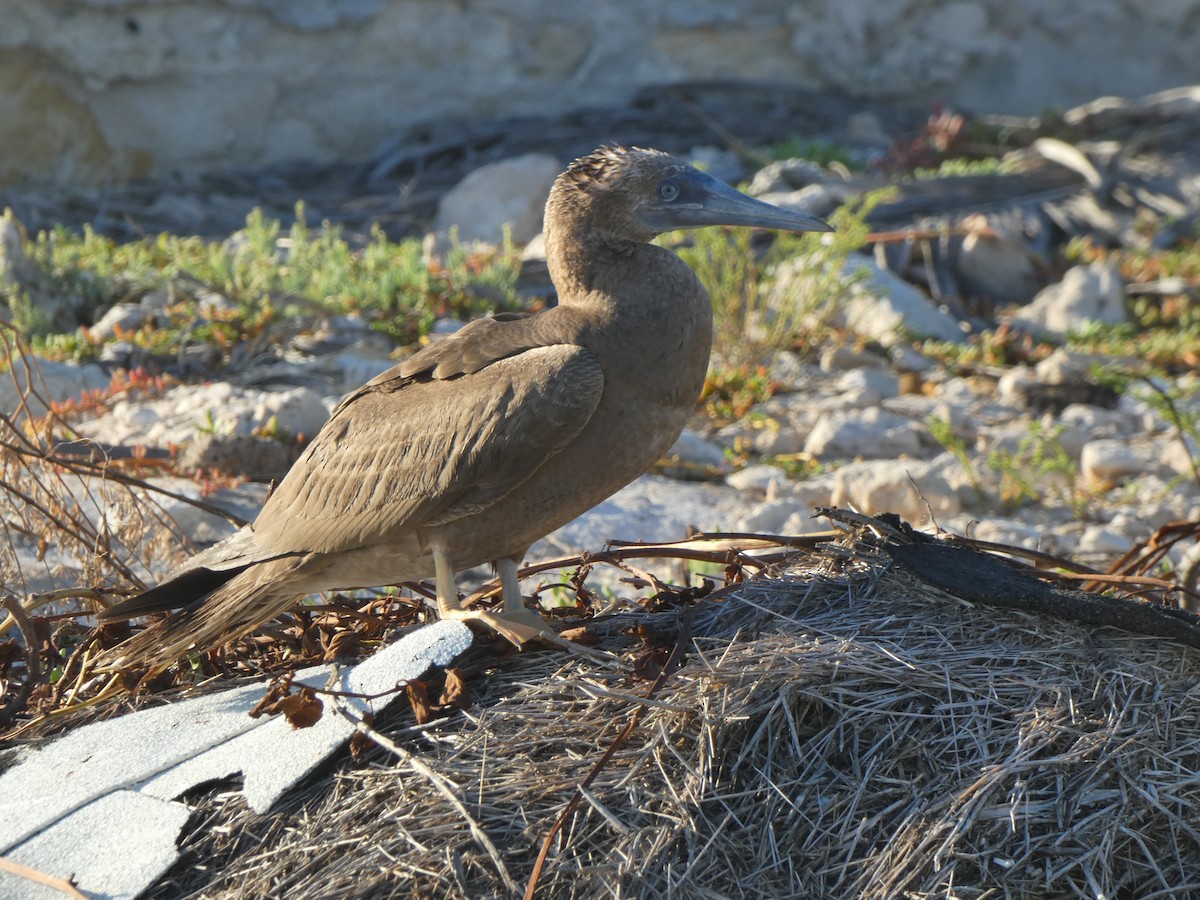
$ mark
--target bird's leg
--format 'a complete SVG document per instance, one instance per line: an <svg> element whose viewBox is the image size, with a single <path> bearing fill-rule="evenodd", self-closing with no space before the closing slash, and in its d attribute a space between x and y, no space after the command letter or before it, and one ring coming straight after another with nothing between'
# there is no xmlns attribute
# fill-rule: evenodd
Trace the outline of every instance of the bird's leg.
<svg viewBox="0 0 1200 900"><path fill-rule="evenodd" d="M454 570L450 561L447 551L442 547L434 545L432 551L435 567L435 582L436 594L439 617L443 619L452 618L463 618L465 613L459 600Z"/></svg>
<svg viewBox="0 0 1200 900"><path fill-rule="evenodd" d="M518 560L511 558L504 558L496 561L496 569L501 581L503 603L500 616L514 629L519 629L526 633L525 640L530 640L542 633L550 631L546 621L539 613L525 607L518 579Z"/></svg>
<svg viewBox="0 0 1200 900"><path fill-rule="evenodd" d="M435 566L435 581L439 616L443 619L475 619L482 622L519 648L549 630L547 624L537 613L525 608L517 576L517 562L511 559L497 560L496 567L501 579L503 606L499 614L484 610L465 610L459 602L454 571L447 552L443 547L434 546L432 550Z"/></svg>

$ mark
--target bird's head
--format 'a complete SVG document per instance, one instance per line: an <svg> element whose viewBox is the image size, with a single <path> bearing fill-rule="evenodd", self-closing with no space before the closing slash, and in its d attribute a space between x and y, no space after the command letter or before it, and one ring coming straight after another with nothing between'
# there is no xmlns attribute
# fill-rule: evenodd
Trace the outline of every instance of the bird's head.
<svg viewBox="0 0 1200 900"><path fill-rule="evenodd" d="M599 237L645 242L666 231L718 225L740 225L794 231L832 231L830 226L818 219L761 202L667 154L657 150L606 146L574 161L556 181L547 204L546 219L547 237L557 227L580 229Z"/></svg>

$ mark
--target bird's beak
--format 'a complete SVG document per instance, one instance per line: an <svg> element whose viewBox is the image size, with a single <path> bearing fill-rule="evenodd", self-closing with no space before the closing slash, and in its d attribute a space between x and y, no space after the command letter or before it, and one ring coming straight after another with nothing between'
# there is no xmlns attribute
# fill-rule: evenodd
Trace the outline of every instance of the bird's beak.
<svg viewBox="0 0 1200 900"><path fill-rule="evenodd" d="M830 225L812 216L783 209L749 197L719 180L699 171L692 171L676 177L674 181L679 188L679 195L673 200L657 199L655 203L641 210L640 217L645 224L658 233L674 230L720 225L756 227L801 232L830 232L834 230Z"/></svg>

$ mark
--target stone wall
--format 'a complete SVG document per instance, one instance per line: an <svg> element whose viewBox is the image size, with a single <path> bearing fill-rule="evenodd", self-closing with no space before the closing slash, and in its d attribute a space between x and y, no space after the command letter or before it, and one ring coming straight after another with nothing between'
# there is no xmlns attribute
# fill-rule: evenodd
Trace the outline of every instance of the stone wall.
<svg viewBox="0 0 1200 900"><path fill-rule="evenodd" d="M1082 102L1107 93L1137 94L1200 81L1200 0L619 0L561 3L524 0L0 0L0 185L28 177L91 184L179 170L271 162L291 158L323 159L361 156L404 127L425 120L564 109L625 98L640 86L680 80L745 78L842 91L875 98L942 99L962 108L1026 114Z"/></svg>

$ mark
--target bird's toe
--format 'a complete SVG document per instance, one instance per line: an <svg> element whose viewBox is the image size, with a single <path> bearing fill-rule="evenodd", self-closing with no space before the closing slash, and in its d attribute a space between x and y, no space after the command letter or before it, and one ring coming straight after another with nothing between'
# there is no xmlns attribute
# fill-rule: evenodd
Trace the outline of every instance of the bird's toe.
<svg viewBox="0 0 1200 900"><path fill-rule="evenodd" d="M506 610L502 612L495 612L484 610L448 610L443 612L443 617L454 618L467 621L474 620L482 623L521 650L529 643L538 639L544 635L553 635L553 631L545 620L538 613L525 608L518 610Z"/></svg>

